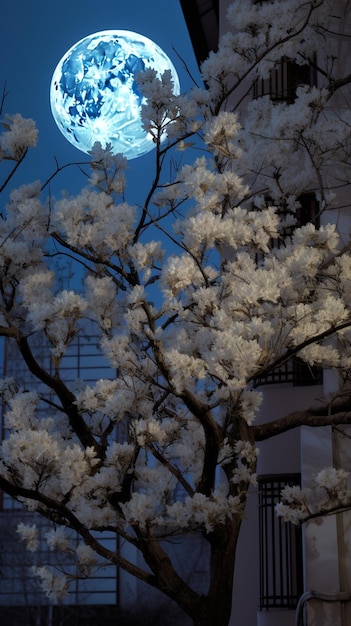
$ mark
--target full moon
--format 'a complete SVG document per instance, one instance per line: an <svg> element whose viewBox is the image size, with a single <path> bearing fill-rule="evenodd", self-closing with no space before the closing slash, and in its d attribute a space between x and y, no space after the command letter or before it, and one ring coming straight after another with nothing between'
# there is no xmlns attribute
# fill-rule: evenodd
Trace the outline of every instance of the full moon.
<svg viewBox="0 0 351 626"><path fill-rule="evenodd" d="M108 30L95 33L84 38L71 47L62 58L55 69L51 82L50 95L51 110L56 123L65 138L81 151L88 153L98 140L104 149L107 143L111 143L114 154L121 153L128 159L136 158L152 150L155 145L150 134L143 130L140 113L141 107L146 101L135 78L136 73L150 68L154 69L160 77L165 70L170 70L176 95L180 92L178 75L171 61L162 49L151 40L139 34L123 30Z"/></svg>

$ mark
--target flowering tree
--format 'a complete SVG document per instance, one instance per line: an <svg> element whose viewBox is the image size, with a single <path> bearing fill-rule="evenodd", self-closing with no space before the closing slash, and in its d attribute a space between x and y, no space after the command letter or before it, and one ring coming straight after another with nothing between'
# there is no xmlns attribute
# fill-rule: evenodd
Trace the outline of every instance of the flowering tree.
<svg viewBox="0 0 351 626"><path fill-rule="evenodd" d="M53 521L53 529L46 538L50 546L70 555L79 575L87 576L102 561L112 562L175 600L196 626L227 626L230 617L235 553L249 487L255 482L257 443L295 427L351 423L348 381L351 356L350 240L347 230L338 233L335 222L342 201L336 192L349 184L351 116L344 91L351 78L338 73L337 55L343 40L340 35L347 3L341 1L339 17L333 0L278 0L263 3L234 1L227 14L236 32L225 35L202 68L206 89L195 88L187 95L174 96L168 73L158 80L152 70L138 76L146 100L142 121L155 140L155 175L142 209L126 203L125 160L96 144L92 152L89 184L76 196L48 202L39 182L23 186L11 193L0 222L1 296L0 334L16 347L33 376L50 392L44 418L38 408L46 394L20 388L14 379L1 380L6 432L0 455L0 487L27 507ZM340 392L319 405L266 423L255 423L262 397L253 382L298 356L310 365L334 368L340 373ZM119 374L114 380L98 380L95 385L67 385L63 371L66 351L88 323L100 337L101 351ZM208 576L200 593L175 569L164 539L192 532L201 535L209 550ZM320 87L296 83L290 101L276 102L267 95L248 102L247 93L267 79L282 58L299 68L310 64ZM38 136L33 122L16 115L6 117L0 143L1 159L14 163L2 190ZM68 256L85 271L84 283L76 291L61 289L51 261L54 255ZM319 487L334 498L329 509L350 504L346 475L331 469L318 476ZM279 512L296 521L314 513L307 506L308 494L288 490ZM168 153L177 148L191 153L194 135L201 150L168 181L163 172ZM37 572L49 597L64 597L70 581L62 574L39 567ZM108 550L100 538L106 530L117 534L144 558L134 563L121 552ZM302 193L312 193L318 202L318 223L296 224ZM36 357L32 342L40 335L51 355L52 367L46 370ZM32 551L38 546L37 528L21 524L18 530ZM73 529L82 539L77 551L72 547L67 529ZM239 123L237 110L245 110ZM116 437L123 427L124 439Z"/></svg>

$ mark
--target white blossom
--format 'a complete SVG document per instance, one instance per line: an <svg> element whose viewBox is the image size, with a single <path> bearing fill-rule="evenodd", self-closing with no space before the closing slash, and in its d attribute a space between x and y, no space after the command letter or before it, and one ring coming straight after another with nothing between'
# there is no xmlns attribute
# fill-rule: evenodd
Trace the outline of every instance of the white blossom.
<svg viewBox="0 0 351 626"><path fill-rule="evenodd" d="M45 535L46 540L47 544L51 550L60 550L64 552L67 552L71 550L71 543L69 538L64 527L58 527L58 528L48 531Z"/></svg>
<svg viewBox="0 0 351 626"><path fill-rule="evenodd" d="M17 532L20 536L22 540L26 542L27 549L32 552L34 552L38 549L39 545L39 541L38 530L36 524L30 525L25 524L21 522L17 526Z"/></svg>
<svg viewBox="0 0 351 626"><path fill-rule="evenodd" d="M81 543L76 547L76 553L78 561L78 569L80 577L88 577L91 575L93 568L97 565L98 561L96 554L91 547L85 544Z"/></svg>
<svg viewBox="0 0 351 626"><path fill-rule="evenodd" d="M34 566L31 568L34 575L40 578L40 584L48 599L55 601L63 599L68 594L69 582L64 575L58 575L48 568L44 566Z"/></svg>
<svg viewBox="0 0 351 626"><path fill-rule="evenodd" d="M275 508L276 512L278 516L283 518L285 522L290 522L298 526L304 518L304 511L301 509L293 509L289 506L282 503L278 503Z"/></svg>
<svg viewBox="0 0 351 626"><path fill-rule="evenodd" d="M19 114L13 115L5 115L5 121L1 123L5 130L0 137L0 159L9 158L16 160L20 159L24 152L30 147L35 147L37 143L38 133L35 123L32 119L25 119Z"/></svg>
<svg viewBox="0 0 351 626"><path fill-rule="evenodd" d="M329 467L321 470L317 475L315 480L317 485L324 488L328 491L332 491L336 492L336 493L345 489L345 484L349 476L349 473L342 469L337 469L333 467Z"/></svg>
<svg viewBox="0 0 351 626"><path fill-rule="evenodd" d="M146 419L141 419L133 423L135 435L139 445L144 446L148 443L155 441L161 443L166 439L166 434L160 424L154 419L144 420Z"/></svg>

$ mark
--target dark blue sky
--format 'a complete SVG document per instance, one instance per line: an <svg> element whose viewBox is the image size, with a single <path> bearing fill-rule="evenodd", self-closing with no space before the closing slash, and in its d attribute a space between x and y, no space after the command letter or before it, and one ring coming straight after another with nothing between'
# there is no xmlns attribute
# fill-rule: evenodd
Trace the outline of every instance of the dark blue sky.
<svg viewBox="0 0 351 626"><path fill-rule="evenodd" d="M55 156L60 165L74 161L88 160L87 156L68 143L57 127L51 115L49 96L50 83L54 69L65 52L76 42L87 35L105 29L123 29L138 32L154 40L171 58L179 74L182 93L190 88L191 82L173 48L180 54L197 80L199 76L189 37L178 0L93 0L81 2L74 0L61 0L55 4L44 0L7 0L1 12L0 29L0 80L2 85L6 81L8 94L4 108L7 113L20 113L35 120L39 129L39 145L31 153L13 181L16 186L37 179L45 181L55 168ZM153 153L130 161L128 202L143 202L139 192L145 188L152 172ZM75 169L67 171L59 176L52 185L54 195L59 195L61 188L72 192L77 191L84 182ZM134 198L134 192L139 196Z"/></svg>

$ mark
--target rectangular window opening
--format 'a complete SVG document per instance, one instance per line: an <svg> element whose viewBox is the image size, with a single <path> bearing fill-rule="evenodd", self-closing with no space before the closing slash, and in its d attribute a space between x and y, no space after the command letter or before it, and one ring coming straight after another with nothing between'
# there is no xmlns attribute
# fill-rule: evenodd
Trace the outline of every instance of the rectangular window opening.
<svg viewBox="0 0 351 626"><path fill-rule="evenodd" d="M259 533L260 565L260 610L283 609L294 610L303 591L302 560L302 536L300 527L284 522L276 516L275 505L279 502L281 490L287 485L298 485L302 482L300 474L262 476L258 478L259 494Z"/></svg>
<svg viewBox="0 0 351 626"><path fill-rule="evenodd" d="M284 57L275 66L271 71L268 78L260 78L256 79L253 85L253 95L254 99L268 95L273 102L285 102L290 105L295 101L297 88L301 85L308 85L312 86L317 84L317 76L315 58L309 62L301 65L288 58Z"/></svg>

